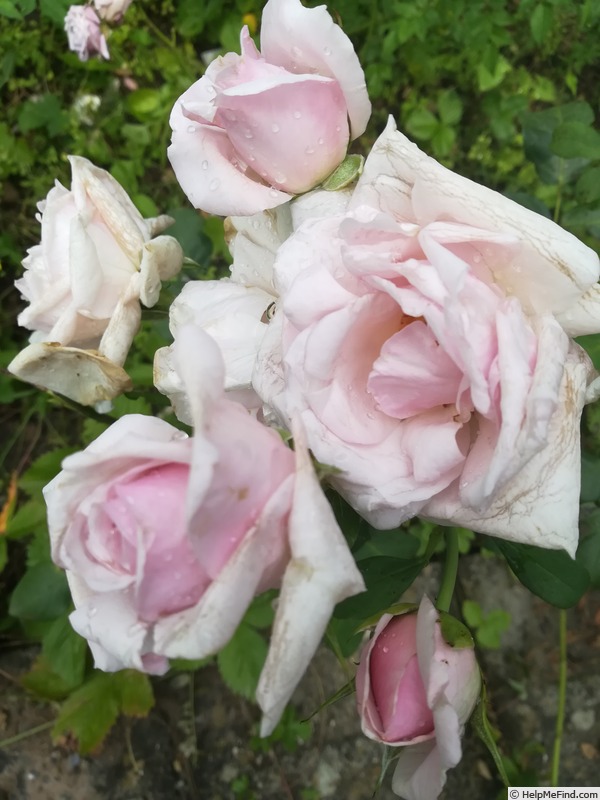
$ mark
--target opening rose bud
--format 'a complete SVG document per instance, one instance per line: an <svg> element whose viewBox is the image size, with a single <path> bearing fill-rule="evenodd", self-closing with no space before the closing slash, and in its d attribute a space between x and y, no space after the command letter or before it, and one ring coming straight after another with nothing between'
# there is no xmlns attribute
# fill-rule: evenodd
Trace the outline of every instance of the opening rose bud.
<svg viewBox="0 0 600 800"><path fill-rule="evenodd" d="M171 115L173 134L169 157L180 184L195 207L214 214L250 214L285 203L293 195L309 190L329 175L344 158L349 141L363 132L371 112L363 73L351 43L323 8L305 9L298 0L271 0L264 8L261 35L262 53L257 50L246 26L241 32L241 55L229 53L211 63L204 76L179 98Z"/></svg>
<svg viewBox="0 0 600 800"><path fill-rule="evenodd" d="M472 647L453 647L444 640L438 612L428 598L424 597L417 612L398 616L384 615L379 622L371 639L364 648L356 678L357 702L363 731L368 737L392 746L410 747L410 751L401 753L393 780L393 791L407 800L435 800L443 788L446 770L458 764L462 755L460 740L464 725L471 714L479 696L481 679Z"/></svg>

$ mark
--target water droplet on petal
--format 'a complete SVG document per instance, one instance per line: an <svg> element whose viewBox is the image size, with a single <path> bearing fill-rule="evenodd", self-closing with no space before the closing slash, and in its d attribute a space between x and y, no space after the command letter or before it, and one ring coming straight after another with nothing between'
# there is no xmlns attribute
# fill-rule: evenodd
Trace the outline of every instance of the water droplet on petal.
<svg viewBox="0 0 600 800"><path fill-rule="evenodd" d="M93 606L91 606L88 613L89 615L89 617L94 617L98 612L98 611L97 607Z"/></svg>
<svg viewBox="0 0 600 800"><path fill-rule="evenodd" d="M319 137L318 142L319 145L323 145L324 143L324 139Z"/></svg>
<svg viewBox="0 0 600 800"><path fill-rule="evenodd" d="M300 119L302 115L300 111L294 111L293 113L293 117L296 119Z"/></svg>
<svg viewBox="0 0 600 800"><path fill-rule="evenodd" d="M170 562L171 562L173 558L173 554L171 553L167 553L164 558L165 562L169 563Z"/></svg>
<svg viewBox="0 0 600 800"><path fill-rule="evenodd" d="M206 160L204 160L201 165L201 167L203 170L207 170L208 168L208 161Z"/></svg>
<svg viewBox="0 0 600 800"><path fill-rule="evenodd" d="M256 160L255 156L250 155L252 156L249 157L249 161L252 162L256 161Z"/></svg>
<svg viewBox="0 0 600 800"><path fill-rule="evenodd" d="M220 182L218 179L214 179L210 182L209 186L209 190L211 191L215 191L219 188Z"/></svg>
<svg viewBox="0 0 600 800"><path fill-rule="evenodd" d="M335 130L337 131L335 132L339 132L341 131L341 127L340 126L336 126Z"/></svg>
<svg viewBox="0 0 600 800"><path fill-rule="evenodd" d="M278 133L280 129L280 127L277 123L273 123L271 126L271 129L273 133Z"/></svg>
<svg viewBox="0 0 600 800"><path fill-rule="evenodd" d="M286 181L286 177L283 173L278 173L275 175L275 179L274 179L276 183L282 184Z"/></svg>
<svg viewBox="0 0 600 800"><path fill-rule="evenodd" d="M277 190L272 189L269 193L272 197L276 198L279 197L279 192L275 191Z"/></svg>
<svg viewBox="0 0 600 800"><path fill-rule="evenodd" d="M326 56L330 56L332 52L330 48L329 47L325 47L324 49L324 53Z"/></svg>
<svg viewBox="0 0 600 800"><path fill-rule="evenodd" d="M191 134L195 133L197 129L196 130L196 126L192 125L189 125L187 128L187 132Z"/></svg>
<svg viewBox="0 0 600 800"><path fill-rule="evenodd" d="M291 52L294 57L300 57L302 54L302 49L297 46L292 46Z"/></svg>
<svg viewBox="0 0 600 800"><path fill-rule="evenodd" d="M309 155L314 154L315 150L313 147L309 146L307 146L304 152Z"/></svg>
<svg viewBox="0 0 600 800"><path fill-rule="evenodd" d="M253 133L249 130L248 129L245 133L245 138L248 139L252 139L253 137Z"/></svg>
<svg viewBox="0 0 600 800"><path fill-rule="evenodd" d="M385 645L382 649L383 653L387 653L386 654L389 652L389 648L386 646Z"/></svg>

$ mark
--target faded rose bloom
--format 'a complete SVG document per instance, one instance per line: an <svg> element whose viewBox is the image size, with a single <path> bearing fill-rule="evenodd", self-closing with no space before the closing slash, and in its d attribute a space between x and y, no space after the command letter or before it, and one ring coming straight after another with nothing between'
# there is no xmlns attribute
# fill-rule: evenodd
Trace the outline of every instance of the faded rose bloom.
<svg viewBox="0 0 600 800"><path fill-rule="evenodd" d="M172 236L156 236L173 221L167 216L144 220L120 185L110 174L81 157L71 156L72 182L70 191L58 183L39 206L42 230L41 243L31 248L24 262L25 275L14 283L30 304L18 317L19 324L34 331L31 345L13 361L9 368L17 376L86 403L108 399L122 389L128 378L120 369L120 389L102 388L97 393L95 381L75 380L77 363L84 361L94 373L103 358L103 372L114 369L106 360L120 368L124 362L133 337L139 326L141 312L140 303L150 308L157 302L162 280L175 276L182 264L182 248Z"/></svg>
<svg viewBox="0 0 600 800"><path fill-rule="evenodd" d="M392 528L417 513L442 523L458 524L505 538L574 553L577 544L580 473L579 419L592 373L590 360L568 336L600 330L597 254L559 226L492 191L457 176L422 153L390 124L369 156L345 215L307 220L281 245L273 268L278 309L257 352L252 386L270 409L276 409L283 423L293 414L300 414L316 458L341 470L331 482L375 527Z"/></svg>
<svg viewBox="0 0 600 800"><path fill-rule="evenodd" d="M363 649L356 678L357 702L363 732L370 738L394 747L402 747L392 782L393 791L405 800L436 800L445 785L447 770L457 765L462 757L461 738L465 725L475 706L481 689L481 677L472 646L452 646L444 640L437 610L427 597L423 597L418 612L394 616L386 614L381 618L370 640Z"/></svg>
<svg viewBox="0 0 600 800"><path fill-rule="evenodd" d="M272 730L320 640L336 602L363 589L363 583L313 471L300 428L296 434L296 454L286 447L278 434L257 422L243 407L223 397L223 364L215 343L199 329L189 325L180 332L174 355L190 397L194 436L190 437L159 419L137 415L122 417L84 451L66 458L62 472L45 488L53 559L66 570L76 609L70 618L74 628L89 641L97 667L109 671L130 667L153 673L165 673L170 658L202 658L218 651L228 642L256 593L284 584L265 670L270 679L260 695L265 731ZM202 375L194 367L196 358L203 364ZM307 617L306 608L316 607Z"/></svg>
<svg viewBox="0 0 600 800"><path fill-rule="evenodd" d="M326 178L344 159L349 141L364 131L371 112L363 72L351 43L322 6L310 9L303 7L299 0L269 0L263 11L261 34L261 53L257 50L245 26L241 34L241 55L230 53L215 60L208 68L205 75L181 96L174 106L170 121L173 133L169 157L178 180L193 206L210 213L247 215L280 205L296 194L309 190Z"/></svg>
<svg viewBox="0 0 600 800"><path fill-rule="evenodd" d="M93 0L93 4L100 18L108 22L114 23L120 21L133 0Z"/></svg>
<svg viewBox="0 0 600 800"><path fill-rule="evenodd" d="M91 6L74 5L69 7L65 20L65 28L68 38L69 49L77 53L81 61L87 61L90 56L97 54L106 60L110 58L106 40L101 30L99 17Z"/></svg>

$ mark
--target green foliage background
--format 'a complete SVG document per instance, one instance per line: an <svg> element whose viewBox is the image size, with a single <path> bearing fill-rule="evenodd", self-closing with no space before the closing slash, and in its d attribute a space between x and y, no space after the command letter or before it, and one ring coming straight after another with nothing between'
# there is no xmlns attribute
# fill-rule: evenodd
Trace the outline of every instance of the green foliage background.
<svg viewBox="0 0 600 800"><path fill-rule="evenodd" d="M594 0L334 0L328 7L353 41L364 66L374 111L368 131L352 148L366 154L390 115L421 147L448 166L556 220L597 249L600 235L600 136L595 125L600 99L600 3ZM23 303L12 286L27 248L40 241L35 209L57 179L69 186L68 153L83 155L113 173L145 216L168 212L177 220L173 230L188 257L200 265L186 270L191 278L213 277L224 272L228 261L221 221L204 217L189 207L168 164L169 112L177 97L203 73L203 52L237 50L240 27L246 22L257 33L262 4L251 0L136 0L109 37L110 61L81 62L68 50L62 22L70 0L0 0L0 89L3 113L0 122L0 296L1 300L0 367L5 367L28 338L14 320ZM85 751L95 748L120 713L143 714L152 706L151 686L145 678L125 671L113 679L92 671L85 646L67 623L70 601L64 575L50 562L41 487L55 475L65 454L88 444L111 420L79 417L57 399L5 377L0 385L0 480L4 512L0 534L0 637L25 636L42 642L40 657L22 684L38 696L64 701L54 734L72 733ZM381 538L340 503L337 511L371 589L367 599L352 598L339 608L328 635L331 646L343 657L357 644L356 619L382 611L444 545L440 531L415 520L402 536ZM545 559L542 578L535 548L517 552L494 542L488 546L506 559L528 587L560 605L572 605L590 583L600 586L600 410L589 408L585 423L583 534L580 563L557 555ZM129 412L163 413L165 400L152 390L151 367L154 350L169 341L166 312L181 283L167 285L157 308L146 318L126 366L137 389L115 403L112 419ZM272 608L260 598L218 661L224 679L239 693L250 697L266 651L261 630L270 623ZM495 645L504 621L487 622L470 609L480 636ZM600 337L586 337L585 345L600 367ZM473 535L464 531L465 548L472 547ZM554 575L563 576L559 596ZM124 686L136 701L127 705Z"/></svg>

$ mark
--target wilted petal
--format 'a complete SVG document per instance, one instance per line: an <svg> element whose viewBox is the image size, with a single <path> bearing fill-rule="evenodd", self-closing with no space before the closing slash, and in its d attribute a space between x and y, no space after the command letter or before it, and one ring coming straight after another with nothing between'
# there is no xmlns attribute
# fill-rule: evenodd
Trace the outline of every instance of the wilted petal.
<svg viewBox="0 0 600 800"><path fill-rule="evenodd" d="M347 597L365 590L364 582L313 469L301 425L295 420L293 427L296 461L296 472L293 502L289 525L289 536L291 559L285 571L268 655L260 678L256 696L263 713L261 736L269 735L276 725L286 705L317 648L336 604Z"/></svg>

